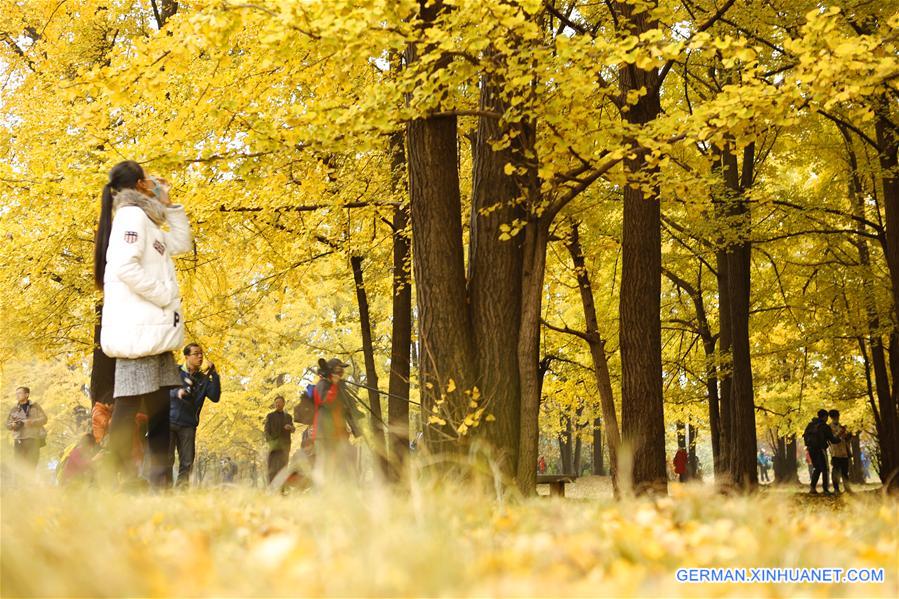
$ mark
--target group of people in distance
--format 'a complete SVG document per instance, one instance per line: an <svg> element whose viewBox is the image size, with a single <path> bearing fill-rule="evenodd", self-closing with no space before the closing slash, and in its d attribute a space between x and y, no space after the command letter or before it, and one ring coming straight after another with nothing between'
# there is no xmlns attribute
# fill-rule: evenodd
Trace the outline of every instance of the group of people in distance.
<svg viewBox="0 0 899 599"><path fill-rule="evenodd" d="M849 443L850 432L839 422L840 414L836 409L829 410L821 409L806 427L803 437L811 464L810 494L817 494L817 482L821 477L824 495L830 495L829 483L831 474L834 493L850 492L849 483L850 450ZM828 449L830 453L830 471L828 470L827 455ZM840 486L841 481L843 485L842 492Z"/></svg>

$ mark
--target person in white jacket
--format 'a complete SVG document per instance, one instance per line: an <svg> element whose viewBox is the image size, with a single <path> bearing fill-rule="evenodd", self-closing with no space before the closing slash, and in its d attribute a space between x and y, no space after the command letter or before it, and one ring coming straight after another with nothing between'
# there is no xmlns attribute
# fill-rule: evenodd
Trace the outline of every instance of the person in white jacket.
<svg viewBox="0 0 899 599"><path fill-rule="evenodd" d="M116 359L114 391L115 406L110 424L110 449L120 473L127 478L136 477L130 457L135 429L135 417L142 407L148 418L148 442L150 454L149 481L155 486L167 486L171 481L171 465L168 461L169 437L169 389L182 386L172 351L181 347L184 340L184 329L179 288L172 256L190 251L193 247L190 225L183 208L170 202L165 183L146 177L139 163L128 161L114 166L103 191L100 220L95 241L95 281L104 293L100 339L101 349L109 356Z"/></svg>

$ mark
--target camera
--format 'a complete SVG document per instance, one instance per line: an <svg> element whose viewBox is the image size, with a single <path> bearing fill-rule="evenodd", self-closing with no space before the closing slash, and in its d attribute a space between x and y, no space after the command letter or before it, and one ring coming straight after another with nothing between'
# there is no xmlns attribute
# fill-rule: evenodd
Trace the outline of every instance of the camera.
<svg viewBox="0 0 899 599"><path fill-rule="evenodd" d="M186 401L193 401L195 398L195 391L192 380L188 377L183 379L183 383L182 388L183 394L181 398Z"/></svg>

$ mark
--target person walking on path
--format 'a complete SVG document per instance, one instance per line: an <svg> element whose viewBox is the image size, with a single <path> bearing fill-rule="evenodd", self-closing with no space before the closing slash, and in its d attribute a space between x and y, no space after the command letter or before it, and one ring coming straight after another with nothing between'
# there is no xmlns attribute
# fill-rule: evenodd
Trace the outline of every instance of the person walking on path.
<svg viewBox="0 0 899 599"><path fill-rule="evenodd" d="M295 429L292 418L289 414L284 411L285 401L283 396L277 396L274 401L274 410L267 415L264 426L264 434L269 447L267 481L269 485L282 469L286 467L289 460L291 444L291 436Z"/></svg>
<svg viewBox="0 0 899 599"><path fill-rule="evenodd" d="M840 414L838 410L832 409L829 414L831 420L830 425L831 432L840 442L830 445L833 489L835 493L841 493L840 482L843 481L843 489L847 492L851 492L849 485L849 476L850 456L848 439L849 435L847 429L839 421Z"/></svg>
<svg viewBox="0 0 899 599"><path fill-rule="evenodd" d="M205 371L201 370L205 353L197 343L190 343L182 350L186 361L179 371L183 384L181 388L171 390L169 415L170 429L169 462L174 465L175 453L177 449L179 463L177 479L177 486L188 486L195 457L196 435L200 414L206 399L216 404L220 399L221 393L220 378L213 363L209 362Z"/></svg>
<svg viewBox="0 0 899 599"><path fill-rule="evenodd" d="M9 412L6 424L7 429L12 431L14 447L14 455L21 464L34 471L39 461L40 449L45 443L46 433L44 427L47 422L47 417L40 405L35 402L30 401L30 388L22 386L16 389L16 404Z"/></svg>
<svg viewBox="0 0 899 599"><path fill-rule="evenodd" d="M139 163L127 161L115 165L103 190L100 219L95 239L94 273L96 284L104 293L100 340L103 353L116 359L113 397L115 406L110 424L110 448L116 468L124 478L134 480L137 476L130 459L135 416L143 404L148 417L147 437L150 455L149 481L156 487L167 486L171 481L171 467L168 461L169 447L169 391L182 385L172 352L183 345L184 331L180 292L172 256L188 252L193 248L191 228L183 207L170 203L166 182L147 177Z"/></svg>
<svg viewBox="0 0 899 599"><path fill-rule="evenodd" d="M360 436L357 420L356 410L343 382L344 368L349 366L336 357L326 362L319 360L321 378L314 389L315 410L310 437L314 447L316 469L319 475L327 479L337 475L346 475L353 471L355 462L353 447L350 443L350 431L355 436Z"/></svg>
<svg viewBox="0 0 899 599"><path fill-rule="evenodd" d="M757 461L760 475L760 482L770 482L769 473L769 463L767 455L765 454L763 450L760 450L757 457Z"/></svg>
<svg viewBox="0 0 899 599"><path fill-rule="evenodd" d="M819 477L823 476L823 490L825 495L830 495L829 484L829 478L826 454L828 444L834 444L839 442L832 432L827 423L828 411L822 408L806 427L803 435L803 439L811 458L813 469L810 484L810 494L817 494L816 488Z"/></svg>
<svg viewBox="0 0 899 599"><path fill-rule="evenodd" d="M680 482L683 483L687 482L687 469L688 455L686 450L681 447L677 451L674 457L673 462L674 470Z"/></svg>

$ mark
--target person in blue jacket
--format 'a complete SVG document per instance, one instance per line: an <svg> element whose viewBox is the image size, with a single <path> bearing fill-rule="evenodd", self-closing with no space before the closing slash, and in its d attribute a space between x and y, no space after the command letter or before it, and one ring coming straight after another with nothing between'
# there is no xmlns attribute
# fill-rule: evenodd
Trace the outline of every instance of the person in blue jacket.
<svg viewBox="0 0 899 599"><path fill-rule="evenodd" d="M182 387L172 390L170 394L170 433L169 462L173 465L176 449L179 459L177 486L188 485L195 456L196 434L201 411L206 399L216 403L220 400L221 392L220 377L213 363L207 362L206 371L202 370L204 354L200 344L190 343L182 350L186 361L179 371L183 383Z"/></svg>

